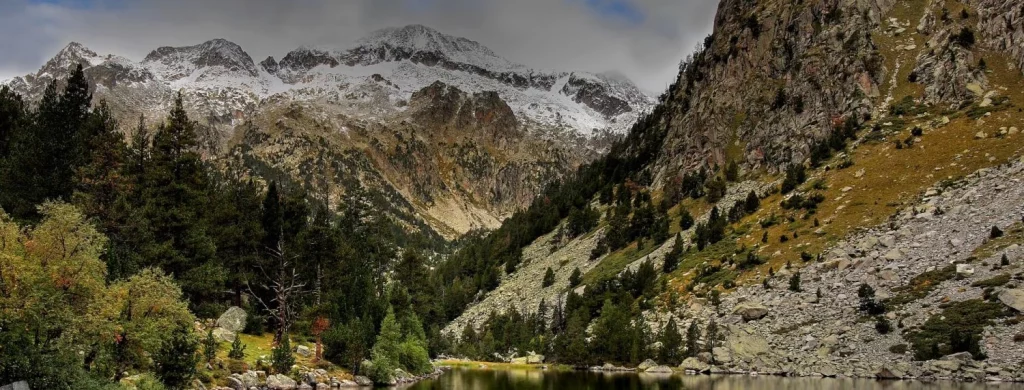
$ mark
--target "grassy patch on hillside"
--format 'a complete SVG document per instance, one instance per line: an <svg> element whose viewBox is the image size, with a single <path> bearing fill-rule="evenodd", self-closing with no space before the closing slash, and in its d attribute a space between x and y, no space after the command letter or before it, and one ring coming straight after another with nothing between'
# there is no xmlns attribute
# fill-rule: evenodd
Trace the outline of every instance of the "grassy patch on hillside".
<svg viewBox="0 0 1024 390"><path fill-rule="evenodd" d="M919 328L908 332L906 338L911 344L916 360L923 360L935 359L951 353L962 352L971 352L976 359L984 359L979 347L981 331L995 320L1009 315L1007 308L1001 303L984 301L979 299L955 302L944 305L941 313L932 316Z"/></svg>
<svg viewBox="0 0 1024 390"><path fill-rule="evenodd" d="M924 298L940 284L945 281L953 279L956 275L956 265L950 265L943 268L925 272L913 277L907 285L894 288L893 291L896 295L884 301L885 305L889 307L899 306Z"/></svg>
<svg viewBox="0 0 1024 390"><path fill-rule="evenodd" d="M1001 252L1006 248L1015 244L1020 245L1024 245L1024 225L1018 223L1008 228L1002 228L1004 233L1002 237L988 240L973 250L972 256L979 259L985 259Z"/></svg>
<svg viewBox="0 0 1024 390"><path fill-rule="evenodd" d="M655 243L648 240L644 240L644 246L639 248L635 242L623 249L609 254L583 276L583 284L590 285L599 281L613 278L625 269L629 264L649 254L662 245L662 243Z"/></svg>

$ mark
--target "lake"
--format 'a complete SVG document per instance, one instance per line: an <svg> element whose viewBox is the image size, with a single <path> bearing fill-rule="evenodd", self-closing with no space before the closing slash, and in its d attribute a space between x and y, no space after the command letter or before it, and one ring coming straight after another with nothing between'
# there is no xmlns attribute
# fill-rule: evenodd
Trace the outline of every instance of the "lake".
<svg viewBox="0 0 1024 390"><path fill-rule="evenodd" d="M557 390L612 389L647 390L742 390L753 389L776 390L952 390L974 390L993 389L1024 390L1024 384L996 383L960 383L945 381L928 382L910 381L881 381L862 379L798 378L763 376L756 377L737 375L720 376L652 374L578 372L561 372L534 370L499 370L454 368L436 379L423 381L406 388L410 390L531 390L536 389Z"/></svg>

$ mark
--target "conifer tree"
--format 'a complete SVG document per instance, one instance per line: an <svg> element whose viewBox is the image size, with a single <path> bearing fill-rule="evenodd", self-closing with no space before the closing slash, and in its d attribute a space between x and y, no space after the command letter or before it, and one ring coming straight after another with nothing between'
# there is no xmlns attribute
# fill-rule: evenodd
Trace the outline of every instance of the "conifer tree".
<svg viewBox="0 0 1024 390"><path fill-rule="evenodd" d="M207 235L206 216L208 193L208 178L198 150L198 142L195 130L196 124L188 118L183 106L182 98L179 94L165 123L161 124L153 137L150 161L147 167L144 190L145 210L157 247L154 259L159 266L182 282L183 289L191 301L197 302L219 291L223 287L224 271L213 262L216 250L213 240Z"/></svg>
<svg viewBox="0 0 1024 390"><path fill-rule="evenodd" d="M682 345L682 337L677 327L674 319L670 318L668 323L663 330L660 338L661 344L659 359L661 363L674 366L681 363Z"/></svg>
<svg viewBox="0 0 1024 390"><path fill-rule="evenodd" d="M700 350L699 341L701 333L700 327L696 320L693 320L687 329L686 336L685 357L696 357Z"/></svg>
<svg viewBox="0 0 1024 390"><path fill-rule="evenodd" d="M542 281L542 287L547 288L545 287L549 287L554 284L555 280L555 276L553 271L549 266L546 270L545 274Z"/></svg>
<svg viewBox="0 0 1024 390"><path fill-rule="evenodd" d="M198 353L199 341L192 332L192 324L181 324L172 331L171 337L167 339L153 357L156 367L155 373L168 389L183 389L187 387L196 373L196 367L200 360Z"/></svg>

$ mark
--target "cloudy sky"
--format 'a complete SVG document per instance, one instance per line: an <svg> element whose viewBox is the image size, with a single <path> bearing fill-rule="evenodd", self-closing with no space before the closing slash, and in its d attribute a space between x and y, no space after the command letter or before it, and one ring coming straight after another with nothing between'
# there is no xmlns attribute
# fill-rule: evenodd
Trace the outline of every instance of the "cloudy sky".
<svg viewBox="0 0 1024 390"><path fill-rule="evenodd" d="M375 29L417 23L427 25L443 32L479 41L507 59L537 68L562 70L619 71L653 93L663 91L677 72L677 65L711 30L718 0L165 0L0 0L0 80L34 71L70 41L77 41L101 54L114 53L139 61L155 47L191 45L215 38L224 38L240 44L257 62L270 55L279 59L287 52L302 45L343 46Z"/></svg>

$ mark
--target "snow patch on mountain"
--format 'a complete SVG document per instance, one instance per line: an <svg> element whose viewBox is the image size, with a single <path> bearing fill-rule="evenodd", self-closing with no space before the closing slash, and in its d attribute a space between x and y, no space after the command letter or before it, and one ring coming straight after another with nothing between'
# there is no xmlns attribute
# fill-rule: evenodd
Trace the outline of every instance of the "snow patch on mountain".
<svg viewBox="0 0 1024 390"><path fill-rule="evenodd" d="M540 71L506 60L478 42L444 34L421 24L375 31L346 48L299 47L277 61L272 56L257 64L239 45L223 39L215 39L193 46L157 48L139 62L112 55L102 56L77 43L71 43L40 69L38 73L2 82L31 98L37 98L51 79L65 77L68 69L80 63L101 92L121 88L121 93L146 97L145 104L173 97L173 91L182 91L189 105L214 117L232 121L268 99L314 100L338 105L346 114L367 119L402 111L413 93L439 80L469 93L495 91L525 123L572 131L587 137L602 131L625 132L633 122L653 105L655 100L622 76L573 72ZM155 107L137 107L140 112Z"/></svg>

